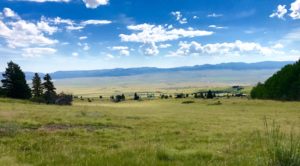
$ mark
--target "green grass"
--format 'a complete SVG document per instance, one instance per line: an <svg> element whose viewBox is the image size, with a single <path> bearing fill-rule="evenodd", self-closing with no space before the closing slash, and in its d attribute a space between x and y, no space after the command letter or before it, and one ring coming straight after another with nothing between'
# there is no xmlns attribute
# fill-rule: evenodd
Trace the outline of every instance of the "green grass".
<svg viewBox="0 0 300 166"><path fill-rule="evenodd" d="M0 98L0 165L119 165L173 165L241 165L245 166L262 165L279 165L280 161L290 161L296 163L299 159L299 147L295 141L291 142L291 133L293 133L293 141L298 139L300 128L300 102L285 102L242 99L238 98L207 100L186 99L182 100L160 100L128 101L121 103L113 103L106 100L96 100L90 103L86 101L75 101L73 106L54 106L30 103L30 102ZM280 128L264 126L266 120L270 125L274 120ZM271 134L271 129L281 135L279 140ZM279 153L274 154L272 148L276 149ZM181 104L185 101L189 101L188 104ZM290 151L290 147L295 148Z"/></svg>

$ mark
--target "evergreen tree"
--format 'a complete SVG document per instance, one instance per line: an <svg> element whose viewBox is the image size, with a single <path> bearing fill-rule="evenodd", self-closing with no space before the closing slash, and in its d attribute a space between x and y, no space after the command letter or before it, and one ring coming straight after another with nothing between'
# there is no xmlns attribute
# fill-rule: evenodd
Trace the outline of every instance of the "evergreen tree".
<svg viewBox="0 0 300 166"><path fill-rule="evenodd" d="M294 64L288 65L282 68L281 70L276 73L271 77L264 82L266 83L258 83L257 86L252 89L251 93L251 97L253 98L264 99L285 100L300 100L300 60Z"/></svg>
<svg viewBox="0 0 300 166"><path fill-rule="evenodd" d="M48 74L46 74L43 79L44 79L44 83L41 85L43 85L44 93L44 98L47 104L54 104L57 96L55 90L57 89L55 88L50 75Z"/></svg>
<svg viewBox="0 0 300 166"><path fill-rule="evenodd" d="M38 74L39 73L35 73L33 78L32 81L32 91L34 98L40 98L43 94L43 89L41 79Z"/></svg>
<svg viewBox="0 0 300 166"><path fill-rule="evenodd" d="M2 86L5 96L13 98L23 99L27 99L31 98L31 91L26 81L24 72L21 70L20 66L16 64L11 61L12 62L9 62L5 72L6 73L2 74L4 78L5 79L1 80L2 84Z"/></svg>
<svg viewBox="0 0 300 166"><path fill-rule="evenodd" d="M136 93L134 93L134 100L139 100L140 98L140 96Z"/></svg>
<svg viewBox="0 0 300 166"><path fill-rule="evenodd" d="M207 98L209 99L213 99L214 97L214 95L212 91L210 89L207 93Z"/></svg>

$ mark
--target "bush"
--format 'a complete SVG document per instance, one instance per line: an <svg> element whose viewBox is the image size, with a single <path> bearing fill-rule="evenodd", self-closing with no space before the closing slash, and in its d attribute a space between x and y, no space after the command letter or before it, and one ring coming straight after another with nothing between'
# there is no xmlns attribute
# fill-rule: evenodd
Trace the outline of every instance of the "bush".
<svg viewBox="0 0 300 166"><path fill-rule="evenodd" d="M186 95L182 93L178 94L177 93L175 98L178 99L182 98L186 98Z"/></svg>
<svg viewBox="0 0 300 166"><path fill-rule="evenodd" d="M194 101L183 101L182 104L189 104L196 103Z"/></svg>
<svg viewBox="0 0 300 166"><path fill-rule="evenodd" d="M140 96L136 93L134 93L134 100L140 100Z"/></svg>
<svg viewBox="0 0 300 166"><path fill-rule="evenodd" d="M120 95L112 96L110 97L111 101L116 102L126 101L125 100L125 95L124 94Z"/></svg>
<svg viewBox="0 0 300 166"><path fill-rule="evenodd" d="M56 99L55 101L55 104L60 105L72 105L73 97L73 96L74 95L66 94L62 92L61 94L60 92L59 96L58 94Z"/></svg>

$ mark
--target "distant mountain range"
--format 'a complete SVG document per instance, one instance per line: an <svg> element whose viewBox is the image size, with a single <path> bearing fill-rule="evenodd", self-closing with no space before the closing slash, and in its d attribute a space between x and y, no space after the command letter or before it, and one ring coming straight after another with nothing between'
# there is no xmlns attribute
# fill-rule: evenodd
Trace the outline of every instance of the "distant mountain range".
<svg viewBox="0 0 300 166"><path fill-rule="evenodd" d="M275 69L279 69L288 64L295 63L292 61L263 61L265 62L249 63L236 62L228 63L224 63L212 65L210 64L192 66L188 67L188 66L183 67L169 68L144 67L136 68L117 68L113 69L91 70L87 70L67 71L58 71L50 74L53 79L78 78L87 77L108 77L129 76L145 74L173 72L190 71L216 70L262 70ZM35 72L25 72L27 79L31 79ZM40 73L41 77L45 73ZM2 77L2 73L0 77Z"/></svg>

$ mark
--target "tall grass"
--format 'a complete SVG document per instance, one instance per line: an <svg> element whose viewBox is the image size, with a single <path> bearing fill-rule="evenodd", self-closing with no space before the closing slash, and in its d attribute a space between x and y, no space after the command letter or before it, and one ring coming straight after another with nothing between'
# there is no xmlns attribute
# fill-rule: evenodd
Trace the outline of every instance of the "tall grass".
<svg viewBox="0 0 300 166"><path fill-rule="evenodd" d="M265 139L262 140L263 145L264 149L264 154L266 158L266 162L265 165L274 166L300 166L300 138L298 134L292 128L289 134L287 134L281 131L280 127L274 120L271 126L270 127L266 119L265 121L265 129L266 127L265 135Z"/></svg>

